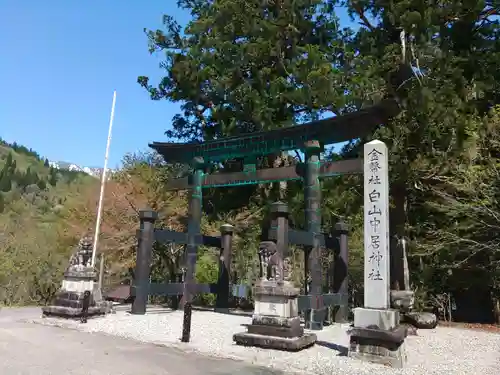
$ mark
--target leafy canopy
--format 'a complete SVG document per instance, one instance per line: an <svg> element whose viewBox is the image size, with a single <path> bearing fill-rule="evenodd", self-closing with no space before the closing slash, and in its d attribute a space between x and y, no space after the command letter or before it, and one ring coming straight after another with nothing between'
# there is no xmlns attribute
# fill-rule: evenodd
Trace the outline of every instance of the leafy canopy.
<svg viewBox="0 0 500 375"><path fill-rule="evenodd" d="M182 103L182 113L174 116L172 128L165 133L172 138L188 140L203 140L276 127L316 117L327 110L336 112L345 105L345 85L341 68L348 53L344 40L347 32L341 30L332 5L319 0L287 0L271 1L249 0L227 0L205 1L179 0L178 6L191 11L192 19L183 31L171 16L164 16L165 31L147 31L151 52L162 51L167 54L162 66L166 74L157 87L152 86L147 77L139 77L138 82L149 91L152 99L164 99Z"/></svg>

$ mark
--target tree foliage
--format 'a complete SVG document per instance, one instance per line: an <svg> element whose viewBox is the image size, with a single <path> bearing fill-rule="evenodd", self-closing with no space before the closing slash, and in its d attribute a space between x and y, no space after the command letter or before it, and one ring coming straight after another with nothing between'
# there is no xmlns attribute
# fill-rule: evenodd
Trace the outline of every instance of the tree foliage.
<svg viewBox="0 0 500 375"><path fill-rule="evenodd" d="M429 277L419 285L437 293L446 291L458 294L477 287L477 294L490 293L498 302L498 263L484 263L485 259L494 260L498 255L489 244L496 239L488 228L492 221L477 217L478 203L487 200L489 209L496 210L490 191L481 190L484 196L472 194L471 188L477 184L495 184L494 173L484 165L491 163L496 164L498 155L495 148L497 117L489 118L494 106L499 103L499 76L495 67L500 62L499 25L499 3L492 1L437 1L430 4L417 1L352 1L346 3L352 15L361 21L362 27L352 40L360 52L356 59L357 75L363 74L365 85L354 86L360 98L376 82L379 76L401 61L412 63L421 88L410 93L406 109L400 116L374 135L387 142L391 151L391 191L395 206L390 214L398 220L391 225L396 235L405 235L411 238L411 256L419 260L413 271L421 271L422 264L426 265ZM478 222L472 226L471 218L476 217ZM457 224L450 227L450 219Z"/></svg>
<svg viewBox="0 0 500 375"><path fill-rule="evenodd" d="M391 236L410 238L410 255L415 286L435 294L452 291L458 293L473 286L458 283L455 274L466 275L473 267L482 271L476 285L498 297L498 266L495 248L496 173L498 155L495 144L497 115L492 108L499 103L499 3L493 0L482 1L354 0L278 0L272 1L244 0L180 1L179 6L191 13L192 18L184 29L169 15L164 16L164 30L146 31L151 52L164 51L167 58L161 65L166 75L155 88L146 76L138 79L154 100L164 99L182 104L182 113L175 116L167 135L174 139L198 141L259 130L291 125L329 112L340 114L359 109L388 95L384 78L402 64L410 64L414 70L413 84L407 93L403 113L368 136L384 140L390 149L391 179ZM360 179L354 177L333 178L324 183L324 223L329 225L342 215L355 225L352 236L358 249L362 247L361 224L362 193ZM287 198L294 210L293 221L302 224L300 184L289 183ZM360 26L357 30L344 27L334 11L343 6ZM357 156L362 139L351 142L331 158ZM240 200L239 210L249 209L249 200ZM211 204L224 207L222 195ZM354 267L362 267L356 259ZM449 226L450 220L458 224Z"/></svg>
<svg viewBox="0 0 500 375"><path fill-rule="evenodd" d="M2 142L0 146L0 283L0 305L44 304L50 301L60 286L61 278L69 258L69 253L78 241L78 237L82 234L81 223L75 222L71 210L82 198L88 188L86 183L98 182L91 177L77 179L71 184L60 184L56 182L66 180L66 174L46 167L42 158L35 152L24 146L12 145ZM50 175L51 185L47 184Z"/></svg>
<svg viewBox="0 0 500 375"><path fill-rule="evenodd" d="M162 51L166 53L166 60L161 64L167 73L156 88L152 86L147 77L139 77L138 82L147 89L154 100L165 99L182 103L183 113L174 117L172 127L167 133L171 137L190 140L202 140L288 125L315 117L326 111L337 111L345 105L344 94L345 86L338 68L346 57L346 47L343 42L344 32L338 25L338 20L333 11L333 7L318 0L245 1L239 0L222 0L211 2L180 0L178 6L191 12L192 19L183 31L171 16L164 16L165 32L159 30L146 32L149 39L151 52Z"/></svg>

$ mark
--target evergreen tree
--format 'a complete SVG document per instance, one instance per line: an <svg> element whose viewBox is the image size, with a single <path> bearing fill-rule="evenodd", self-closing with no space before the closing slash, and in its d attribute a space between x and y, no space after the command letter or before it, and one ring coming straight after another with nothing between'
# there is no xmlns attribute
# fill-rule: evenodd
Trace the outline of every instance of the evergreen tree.
<svg viewBox="0 0 500 375"><path fill-rule="evenodd" d="M9 173L12 177L16 172L17 164L16 160L12 160L12 161L9 167Z"/></svg>
<svg viewBox="0 0 500 375"><path fill-rule="evenodd" d="M44 166L48 168L50 167L50 164L48 159L46 158L44 162Z"/></svg>
<svg viewBox="0 0 500 375"><path fill-rule="evenodd" d="M170 15L164 17L165 31L147 31L151 51L164 51L167 57L163 65L167 73L156 88L150 85L148 77L140 76L137 81L150 92L152 100L164 99L182 103L183 114L174 116L172 129L166 132L168 136L179 139L199 140L278 127L318 116L321 112L329 110L336 112L344 106L344 90L342 78L338 68L344 58L343 31L339 28L333 7L321 0L284 0L272 2L257 0L218 0L211 2L196 0L179 0L179 6L189 11L193 18L181 34L181 28Z"/></svg>
<svg viewBox="0 0 500 375"><path fill-rule="evenodd" d="M9 152L7 156L5 164L7 168L10 168L13 163L13 157L11 152Z"/></svg>
<svg viewBox="0 0 500 375"><path fill-rule="evenodd" d="M18 186L22 186L22 185L24 178L24 172L20 171L21 170L16 169L13 176L12 177L12 181L16 183Z"/></svg>
<svg viewBox="0 0 500 375"><path fill-rule="evenodd" d="M17 181L18 185L22 188L24 188L32 184L36 184L37 180L35 177L36 173L32 172L31 167L28 167L25 172L20 174L19 180Z"/></svg>
<svg viewBox="0 0 500 375"><path fill-rule="evenodd" d="M11 176L8 174L6 172L5 167L0 173L0 192L9 192L12 188L12 183Z"/></svg>
<svg viewBox="0 0 500 375"><path fill-rule="evenodd" d="M49 174L49 179L48 181L51 186L56 186L57 182L57 170L54 168L50 167Z"/></svg>
<svg viewBox="0 0 500 375"><path fill-rule="evenodd" d="M378 131L374 136L383 139L389 146L391 157L391 195L395 204L391 214L393 234L401 238L404 234L417 238L422 246L428 233L423 224L430 221L427 202L437 199L433 193L444 177L459 164L466 168L472 162L477 149L481 123L476 116L484 116L494 105L500 102L500 75L496 67L500 63L499 23L496 17L499 13L498 3L491 1L465 2L450 1L438 2L431 6L416 0L379 0L345 2L333 1L335 5L344 4L348 6L351 15L361 21L362 27L351 41L352 49L359 51L350 63L348 90L352 103L358 102L358 106L377 99L383 88L380 78L403 62L413 66L418 83L410 93L405 111L396 119ZM449 223L436 216L428 228L449 228ZM409 229L404 223L409 218Z"/></svg>
<svg viewBox="0 0 500 375"><path fill-rule="evenodd" d="M41 190L45 190L47 186L46 181L43 179L39 179L37 183L36 184L40 189Z"/></svg>

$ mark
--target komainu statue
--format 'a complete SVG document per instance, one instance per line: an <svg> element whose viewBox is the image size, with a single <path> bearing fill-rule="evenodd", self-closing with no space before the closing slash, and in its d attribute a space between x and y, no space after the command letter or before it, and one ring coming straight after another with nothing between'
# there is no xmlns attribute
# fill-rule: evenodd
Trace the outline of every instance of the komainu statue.
<svg viewBox="0 0 500 375"><path fill-rule="evenodd" d="M76 248L70 258L69 263L63 278L61 287L53 300L51 305L42 307L44 316L56 316L68 318L81 318L83 323L87 321L87 317L102 315L113 311L110 304L102 300L102 296L100 288L97 282L97 274L91 264L92 260L93 246L92 237L87 235L81 238Z"/></svg>
<svg viewBox="0 0 500 375"><path fill-rule="evenodd" d="M80 271L85 269L91 267L92 252L93 250L92 237L88 236L83 236L80 240L76 249L70 258L69 263L68 270L73 271Z"/></svg>
<svg viewBox="0 0 500 375"><path fill-rule="evenodd" d="M260 274L261 279L277 281L284 281L284 276L283 272L284 270L284 265L283 260L277 250L276 242L270 241L262 241L259 245Z"/></svg>

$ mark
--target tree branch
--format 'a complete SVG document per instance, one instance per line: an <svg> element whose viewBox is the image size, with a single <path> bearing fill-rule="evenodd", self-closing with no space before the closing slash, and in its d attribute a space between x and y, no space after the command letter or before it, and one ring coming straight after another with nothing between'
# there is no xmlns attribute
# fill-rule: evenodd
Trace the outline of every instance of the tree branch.
<svg viewBox="0 0 500 375"><path fill-rule="evenodd" d="M361 20L360 24L366 27L371 31L374 32L375 28L370 22L366 16L361 6L353 1L351 1L351 3L352 7Z"/></svg>

